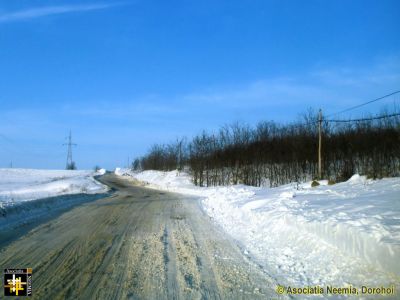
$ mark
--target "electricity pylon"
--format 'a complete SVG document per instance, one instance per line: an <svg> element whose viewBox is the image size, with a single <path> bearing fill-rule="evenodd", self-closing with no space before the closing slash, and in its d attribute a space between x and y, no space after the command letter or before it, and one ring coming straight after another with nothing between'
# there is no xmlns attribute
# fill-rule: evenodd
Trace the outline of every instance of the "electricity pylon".
<svg viewBox="0 0 400 300"><path fill-rule="evenodd" d="M68 146L67 159L66 164L66 168L67 170L76 169L75 163L73 162L72 155L72 146L77 146L77 144L73 143L72 142L72 138L71 129L68 138L68 143L63 144L63 146Z"/></svg>

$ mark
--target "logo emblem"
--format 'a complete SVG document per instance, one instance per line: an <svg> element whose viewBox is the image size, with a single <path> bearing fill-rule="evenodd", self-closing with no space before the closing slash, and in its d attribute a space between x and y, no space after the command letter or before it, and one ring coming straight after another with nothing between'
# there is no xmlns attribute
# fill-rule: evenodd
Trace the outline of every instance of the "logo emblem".
<svg viewBox="0 0 400 300"><path fill-rule="evenodd" d="M26 269L4 269L4 296L32 296L32 271L31 267Z"/></svg>

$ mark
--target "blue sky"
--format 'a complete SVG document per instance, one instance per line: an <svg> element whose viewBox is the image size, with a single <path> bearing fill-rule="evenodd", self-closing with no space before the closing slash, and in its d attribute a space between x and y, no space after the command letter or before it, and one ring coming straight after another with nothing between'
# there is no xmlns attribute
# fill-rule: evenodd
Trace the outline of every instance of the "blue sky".
<svg viewBox="0 0 400 300"><path fill-rule="evenodd" d="M12 161L14 167L47 168L65 168L66 149L62 145L70 129L78 146L74 149L74 158L79 168L91 168L97 164L107 168L126 165L128 158L144 154L149 145L155 142L165 143L184 135L190 137L203 129L214 130L224 124L239 121L253 124L261 120L292 121L309 108L321 108L328 114L400 89L400 1L284 1L207 1L49 1L21 0L0 2L0 167L8 167ZM342 117L357 116L367 112L377 113L382 105L392 105L400 102L399 96L395 96Z"/></svg>

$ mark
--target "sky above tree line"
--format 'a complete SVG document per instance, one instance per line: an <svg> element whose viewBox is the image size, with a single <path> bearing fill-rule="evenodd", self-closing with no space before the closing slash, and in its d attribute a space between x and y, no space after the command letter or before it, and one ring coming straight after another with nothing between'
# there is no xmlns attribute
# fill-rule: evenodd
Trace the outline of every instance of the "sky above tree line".
<svg viewBox="0 0 400 300"><path fill-rule="evenodd" d="M395 0L281 1L207 1L55 1L21 0L22 1L0 1L0 167L16 167L61 169L65 167L66 148L62 146L70 129L77 145L73 151L78 168L91 168L98 165L111 169L117 166L126 166L128 159L144 154L152 143L167 143L181 136L191 137L204 129L212 131L225 124L238 121L253 125L259 121L272 120L284 123L294 121L309 108L320 109L327 115L400 89L400 2ZM399 95L384 100L340 116L346 118L378 113L382 106L392 107L400 103Z"/></svg>

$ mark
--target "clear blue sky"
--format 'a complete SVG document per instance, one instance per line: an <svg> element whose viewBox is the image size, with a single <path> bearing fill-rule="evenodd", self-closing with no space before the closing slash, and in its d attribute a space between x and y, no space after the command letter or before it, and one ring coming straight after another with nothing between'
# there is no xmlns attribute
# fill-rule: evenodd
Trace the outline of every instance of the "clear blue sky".
<svg viewBox="0 0 400 300"><path fill-rule="evenodd" d="M309 107L320 108L328 114L400 89L400 1L347 1L265 1L214 1L94 1L75 0L53 1L21 0L19 1L0 1L0 167L7 167L12 160L14 167L49 168L65 168L66 149L61 145L71 128L76 146L73 157L79 168L91 168L97 164L107 168L126 165L127 158L144 154L149 145L155 142L168 142L182 135L191 136L204 129L213 130L224 124L239 120L253 125L259 120L293 121ZM381 106L400 102L397 95L360 111L353 112L351 116L368 112L377 112Z"/></svg>

